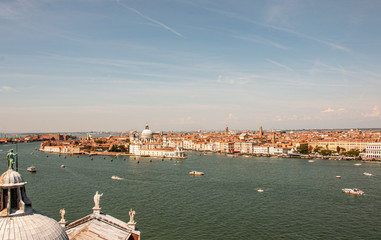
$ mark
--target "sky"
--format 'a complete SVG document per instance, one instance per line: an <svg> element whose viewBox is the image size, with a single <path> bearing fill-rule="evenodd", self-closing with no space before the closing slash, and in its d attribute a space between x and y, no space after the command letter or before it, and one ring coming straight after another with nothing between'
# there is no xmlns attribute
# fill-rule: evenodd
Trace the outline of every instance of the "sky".
<svg viewBox="0 0 381 240"><path fill-rule="evenodd" d="M256 130L261 126L266 129L345 128L370 128L381 127L381 1L373 0L185 0L0 0L0 132L128 131L133 129L142 130L147 122L153 131L205 130L222 130L227 126L231 129Z"/></svg>

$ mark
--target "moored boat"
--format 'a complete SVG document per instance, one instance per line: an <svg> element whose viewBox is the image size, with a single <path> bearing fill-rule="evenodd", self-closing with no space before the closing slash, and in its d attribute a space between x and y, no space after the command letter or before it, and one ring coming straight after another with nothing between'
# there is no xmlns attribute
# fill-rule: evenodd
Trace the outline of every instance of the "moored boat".
<svg viewBox="0 0 381 240"><path fill-rule="evenodd" d="M190 174L188 175L204 175L204 173L202 172L196 171L192 171L188 173Z"/></svg>
<svg viewBox="0 0 381 240"><path fill-rule="evenodd" d="M342 189L342 192L356 195L364 195L364 192L361 190L357 188L349 189L350 188L348 188Z"/></svg>

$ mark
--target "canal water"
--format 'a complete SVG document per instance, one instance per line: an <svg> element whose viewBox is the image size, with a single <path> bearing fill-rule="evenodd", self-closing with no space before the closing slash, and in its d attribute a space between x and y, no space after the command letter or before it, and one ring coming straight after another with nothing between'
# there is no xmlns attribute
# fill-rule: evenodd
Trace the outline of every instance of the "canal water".
<svg viewBox="0 0 381 240"><path fill-rule="evenodd" d="M19 170L27 184L26 189L34 208L59 221L60 217L59 208L65 208L67 221L71 222L92 213L93 197L96 191L104 194L101 200L102 211L126 222L130 219L128 213L131 208L136 211L135 219L142 235L142 239L249 239L381 239L381 227L380 223L381 211L381 164L363 164L355 167L355 161L334 161L317 159L313 162L303 159L255 157L240 157L234 158L212 153L206 155L195 152L187 152L189 159L179 160L148 158L122 157L117 158L98 156L75 156L42 153L34 149L39 147L39 143L26 143L17 145L19 156ZM6 153L11 148L15 149L16 145L0 145L0 169L3 173L7 169ZM342 193L341 188L361 188L367 194L359 197ZM188 175L191 170L201 171L206 174L202 176ZM37 173L29 173L25 169L33 164L37 169ZM114 174L124 180L110 179ZM372 173L371 177L363 175L364 171ZM59 168L63 164L67 168ZM343 177L338 180L337 175ZM257 192L261 188L263 193Z"/></svg>

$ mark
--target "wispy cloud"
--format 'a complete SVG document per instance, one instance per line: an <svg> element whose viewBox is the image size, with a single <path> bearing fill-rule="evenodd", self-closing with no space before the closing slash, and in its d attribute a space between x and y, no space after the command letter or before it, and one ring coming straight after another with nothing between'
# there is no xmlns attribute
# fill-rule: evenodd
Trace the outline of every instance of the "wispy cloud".
<svg viewBox="0 0 381 240"><path fill-rule="evenodd" d="M291 34L295 35L296 36L314 41L333 48L335 49L349 53L353 51L344 46L325 40L320 39L303 33L287 28L275 26L273 25L267 25L267 27Z"/></svg>
<svg viewBox="0 0 381 240"><path fill-rule="evenodd" d="M290 71L294 72L294 70L290 67L284 64L282 64L278 62L268 59L265 59L266 61L282 68L288 71Z"/></svg>
<svg viewBox="0 0 381 240"><path fill-rule="evenodd" d="M342 108L334 109L330 107L328 107L328 108L320 112L323 113L331 113L335 112L337 113L342 112L346 109L344 108Z"/></svg>
<svg viewBox="0 0 381 240"><path fill-rule="evenodd" d="M230 122L233 120L238 119L238 117L236 117L233 113L229 113L226 119L226 124L232 123Z"/></svg>
<svg viewBox="0 0 381 240"><path fill-rule="evenodd" d="M0 88L0 92L17 92L17 90L9 86L1 86Z"/></svg>
<svg viewBox="0 0 381 240"><path fill-rule="evenodd" d="M234 36L234 38L243 40L251 42L258 43L263 45L267 45L275 47L280 49L287 50L287 47L283 46L283 45L273 41L267 39L256 37L250 37L238 36Z"/></svg>
<svg viewBox="0 0 381 240"><path fill-rule="evenodd" d="M248 83L249 79L246 77L224 77L221 75L219 75L218 78L217 82L220 83L233 84L242 85Z"/></svg>
<svg viewBox="0 0 381 240"><path fill-rule="evenodd" d="M369 113L363 113L362 116L367 117L381 117L381 112L378 105L376 105L371 109L373 110Z"/></svg>
<svg viewBox="0 0 381 240"><path fill-rule="evenodd" d="M184 38L184 36L180 33L166 25L167 24L161 23L161 22L150 17L145 15L136 9L128 6L120 1L120 0L115 1L121 6L124 8L137 14L149 21L156 24L169 31L176 35Z"/></svg>
<svg viewBox="0 0 381 240"><path fill-rule="evenodd" d="M194 5L201 8L209 11L215 13L219 14L223 16L228 17L245 22L257 25L265 28L269 28L294 35L305 39L311 40L330 47L341 51L349 53L353 51L352 50L346 47L336 43L329 41L317 38L288 28L275 26L270 24L252 20L252 19L245 17L241 15L230 12L223 11L218 9L201 6L202 5L192 4ZM280 14L274 12L274 17L275 15L276 14Z"/></svg>
<svg viewBox="0 0 381 240"><path fill-rule="evenodd" d="M322 113L330 113L336 111L334 109L330 108L327 109L322 111Z"/></svg>

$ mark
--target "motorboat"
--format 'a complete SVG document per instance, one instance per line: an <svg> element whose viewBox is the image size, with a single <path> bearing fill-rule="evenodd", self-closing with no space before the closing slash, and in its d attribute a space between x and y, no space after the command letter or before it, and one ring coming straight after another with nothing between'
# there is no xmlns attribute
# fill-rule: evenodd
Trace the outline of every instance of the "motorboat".
<svg viewBox="0 0 381 240"><path fill-rule="evenodd" d="M117 176L113 175L115 176L110 177L114 180L121 180L124 179Z"/></svg>
<svg viewBox="0 0 381 240"><path fill-rule="evenodd" d="M349 189L350 188L346 188L341 190L345 193L347 193L357 195L364 195L364 192L361 190L357 188Z"/></svg>
<svg viewBox="0 0 381 240"><path fill-rule="evenodd" d="M362 173L367 176L372 176L373 174L366 172Z"/></svg>
<svg viewBox="0 0 381 240"><path fill-rule="evenodd" d="M316 161L313 160L308 160L308 162L312 163Z"/></svg>
<svg viewBox="0 0 381 240"><path fill-rule="evenodd" d="M261 193L264 192L264 191L265 190L261 189L256 190Z"/></svg>
<svg viewBox="0 0 381 240"><path fill-rule="evenodd" d="M196 171L192 171L188 173L190 174L188 175L204 175L204 173L202 172Z"/></svg>
<svg viewBox="0 0 381 240"><path fill-rule="evenodd" d="M65 168L65 165L62 165L59 167L64 168Z"/></svg>
<svg viewBox="0 0 381 240"><path fill-rule="evenodd" d="M33 166L31 166L27 168L27 171L32 172L36 172L37 171L35 167Z"/></svg>
<svg viewBox="0 0 381 240"><path fill-rule="evenodd" d="M353 165L357 166L361 166L363 164L359 163L357 163Z"/></svg>
<svg viewBox="0 0 381 240"><path fill-rule="evenodd" d="M336 178L340 179L342 177L340 176L336 176Z"/></svg>

